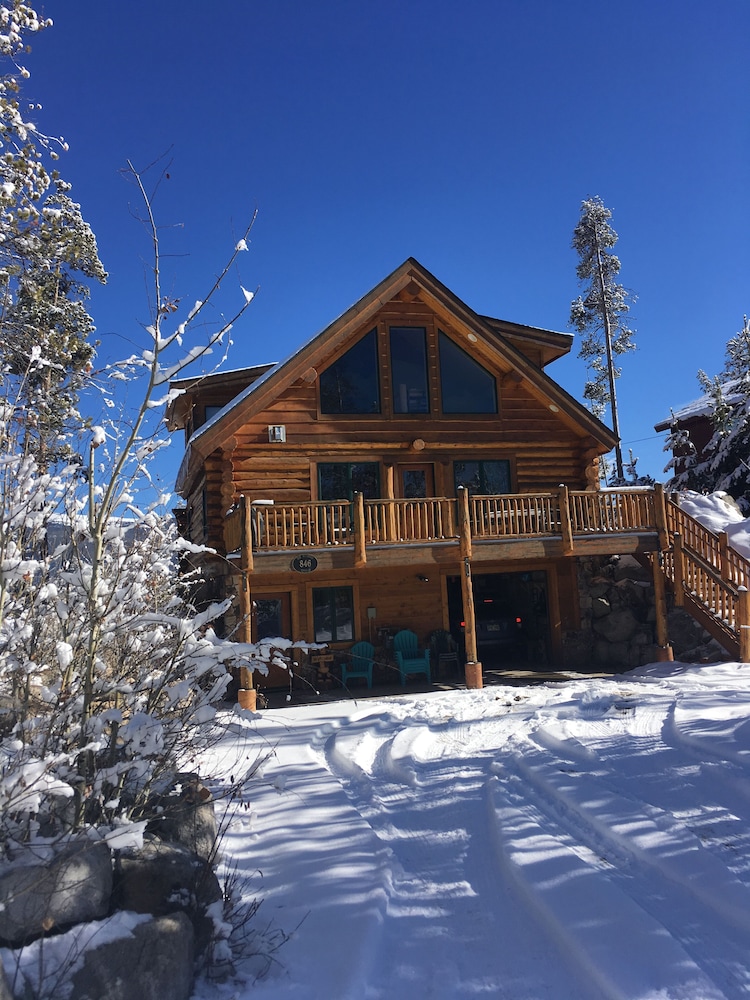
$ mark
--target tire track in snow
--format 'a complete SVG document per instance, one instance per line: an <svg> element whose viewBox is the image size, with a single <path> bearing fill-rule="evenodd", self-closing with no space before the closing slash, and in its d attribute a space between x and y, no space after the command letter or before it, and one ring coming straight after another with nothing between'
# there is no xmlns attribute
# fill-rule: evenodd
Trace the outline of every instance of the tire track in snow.
<svg viewBox="0 0 750 1000"><path fill-rule="evenodd" d="M560 843L583 871L607 884L614 882L642 908L655 915L701 967L711 970L731 996L745 997L750 989L750 981L732 982L726 969L742 968L750 922L750 892L687 827L667 811L623 795L603 781L579 769L563 766L549 751L527 741L518 741L506 768L497 763L498 781L517 816L532 815L540 838L546 837L545 821L568 832ZM667 911L659 903L659 885L669 882L666 898L681 898L685 906ZM523 868L523 850L517 845L511 848L512 858Z"/></svg>
<svg viewBox="0 0 750 1000"><path fill-rule="evenodd" d="M713 983L664 927L607 878L581 858L566 841L570 838L529 802L513 805L498 776L489 781L489 803L500 863L521 890L530 909L537 913L568 957L578 968L582 981L593 983L602 1000L632 1000L649 997L676 1000L726 1000L726 994ZM631 952L639 954L638 964L628 960Z"/></svg>
<svg viewBox="0 0 750 1000"><path fill-rule="evenodd" d="M518 916L518 900L508 901L508 886L499 881L493 843L488 837L483 791L497 744L524 723L510 719L492 749L478 755L472 752L471 723L457 720L431 727L416 719L412 722L394 719L369 736L363 721L343 726L328 734L325 749L327 763L389 854L391 876L383 921L368 978L368 997L412 996L417 981L420 998L474 998L479 994L514 1000L521 996L547 1000L578 1000L589 995L577 980L569 982L557 967L558 959L531 918ZM536 956L535 972L529 976L529 952ZM430 959L425 962L425 942L430 942ZM553 964L557 971L549 975L546 965ZM498 729L497 720L487 723Z"/></svg>

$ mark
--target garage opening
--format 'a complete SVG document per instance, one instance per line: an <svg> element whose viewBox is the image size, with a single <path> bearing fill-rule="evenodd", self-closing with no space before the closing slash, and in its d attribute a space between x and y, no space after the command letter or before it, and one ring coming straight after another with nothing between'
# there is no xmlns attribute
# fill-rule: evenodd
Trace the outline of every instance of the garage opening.
<svg viewBox="0 0 750 1000"><path fill-rule="evenodd" d="M547 573L542 570L524 572L473 575L473 583L478 655L484 667L502 669L517 666L527 669L545 669L549 663L550 637L547 591ZM449 615L451 632L465 655L464 642L465 629L459 577L448 577Z"/></svg>

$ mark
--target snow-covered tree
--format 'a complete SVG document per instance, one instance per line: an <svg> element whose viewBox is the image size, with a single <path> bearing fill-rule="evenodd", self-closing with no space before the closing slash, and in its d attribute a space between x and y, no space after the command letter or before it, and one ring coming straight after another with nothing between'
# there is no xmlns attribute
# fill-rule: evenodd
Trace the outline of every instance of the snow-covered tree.
<svg viewBox="0 0 750 1000"><path fill-rule="evenodd" d="M711 377L702 370L698 372L698 380L705 397L705 408L713 430L712 436L704 448L698 452L687 430L675 421L665 445L665 450L670 450L677 456L669 462L665 471L673 468L676 472L671 485L676 488L706 492L725 491L737 499L745 510L750 511L750 321L746 315L741 329L726 345L724 368L719 375Z"/></svg>
<svg viewBox="0 0 750 1000"><path fill-rule="evenodd" d="M266 644L241 644L218 638L211 625L227 611L227 601L197 611L190 603L191 584L178 572L186 550L200 551L180 538L150 469L167 439L162 416L171 380L199 358L228 343L232 325L247 310L254 295L229 279L245 250L252 221L228 251L226 264L189 311L163 294L159 231L143 176L129 164L129 175L145 206L142 219L151 247L149 323L127 339L141 344L137 352L98 372L85 399L93 407L94 389L101 391L102 412L80 415L66 405L65 419L54 425L59 455L76 456L76 462L49 461L49 452L29 445L37 420L27 404L39 388L48 369L74 371L86 366L88 346L70 330L84 331L87 321L73 305L80 292L68 268L86 277L101 277L95 243L63 186L49 184L40 150L52 151L19 116L14 86L6 78L0 89L9 200L0 227L12 244L5 258L6 306L3 320L18 339L8 343L0 397L0 858L18 853L42 831L50 838L92 824L104 838L149 819L154 795L210 736L215 705L229 683L228 664L265 670L270 662L285 663L285 651ZM22 33L42 26L30 8L18 3L0 9L0 47L12 58L23 49ZM41 333L23 353L24 324ZM117 388L126 383L127 410L116 406Z"/></svg>
<svg viewBox="0 0 750 1000"><path fill-rule="evenodd" d="M583 335L579 356L586 361L592 376L584 387L584 398L588 400L594 413L601 417L609 407L614 432L618 440L615 450L616 476L619 481L625 481L615 383L621 372L614 361L617 357L635 348L632 329L627 325L627 317L633 297L617 280L622 265L612 251L618 238L610 223L612 213L603 203L599 196L582 201L580 218L573 235L572 246L579 256L576 272L584 291L571 305L570 324Z"/></svg>
<svg viewBox="0 0 750 1000"><path fill-rule="evenodd" d="M25 448L32 448L43 466L60 457L60 435L70 411L75 407L81 382L90 368L95 346L89 341L95 326L84 305L89 293L85 280L106 280L92 231L81 215L80 206L69 197L70 188L48 164L66 144L43 133L21 112L21 84L30 74L17 60L28 47L24 37L49 26L52 22L39 18L32 8L18 0L11 6L0 6L0 56L10 69L0 77L0 364L15 405L24 410Z"/></svg>

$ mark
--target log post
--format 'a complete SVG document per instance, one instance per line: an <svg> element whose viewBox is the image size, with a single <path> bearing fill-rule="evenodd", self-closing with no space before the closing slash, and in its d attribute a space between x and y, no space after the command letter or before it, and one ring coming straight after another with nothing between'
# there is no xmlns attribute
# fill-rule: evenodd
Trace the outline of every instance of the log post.
<svg viewBox="0 0 750 1000"><path fill-rule="evenodd" d="M660 553L653 553L651 557L652 563L654 588L655 610L656 641L658 648L657 661L672 661L674 657L672 648L669 641L665 583L663 569L660 559Z"/></svg>
<svg viewBox="0 0 750 1000"><path fill-rule="evenodd" d="M739 587L738 592L737 617L737 627L739 642L739 661L743 663L750 663L750 591L745 587Z"/></svg>
<svg viewBox="0 0 750 1000"><path fill-rule="evenodd" d="M669 540L667 524L666 504L663 485L658 483L653 486L654 492L654 512L658 538L659 549L665 552L669 547Z"/></svg>
<svg viewBox="0 0 750 1000"><path fill-rule="evenodd" d="M483 688L482 666L477 657L476 626L471 568L471 530L469 508L469 491L464 487L459 487L459 539L461 562L461 570L460 574L464 621L465 625L465 681L467 689Z"/></svg>
<svg viewBox="0 0 750 1000"><path fill-rule="evenodd" d="M561 484L559 488L558 497L563 550L564 555L570 555L574 552L574 547L570 509L569 491L567 485Z"/></svg>
<svg viewBox="0 0 750 1000"><path fill-rule="evenodd" d="M366 565L365 527L364 506L364 495L360 492L354 493L354 558L355 566L359 568Z"/></svg>
<svg viewBox="0 0 750 1000"><path fill-rule="evenodd" d="M722 580L731 583L729 571L728 552L728 535L726 531L722 531L718 533L719 547L719 564L718 569Z"/></svg>
<svg viewBox="0 0 750 1000"><path fill-rule="evenodd" d="M675 532L674 537L674 554L673 558L674 566L674 591L675 605L679 607L684 606L684 587L685 575L684 558L681 535Z"/></svg>
<svg viewBox="0 0 750 1000"><path fill-rule="evenodd" d="M239 633L240 641L249 644L252 640L252 624L251 617L252 605L250 587L250 577L253 567L252 536L251 505L243 495L240 501L242 508L241 572L241 581L239 598L241 618ZM241 708L256 711L257 694L253 686L253 671L243 665L240 670L238 701Z"/></svg>
<svg viewBox="0 0 750 1000"><path fill-rule="evenodd" d="M394 482L394 468L393 464L386 464L385 469L385 497L388 502L386 506L386 522L387 540L392 542L396 540L396 513L394 501L395 497Z"/></svg>

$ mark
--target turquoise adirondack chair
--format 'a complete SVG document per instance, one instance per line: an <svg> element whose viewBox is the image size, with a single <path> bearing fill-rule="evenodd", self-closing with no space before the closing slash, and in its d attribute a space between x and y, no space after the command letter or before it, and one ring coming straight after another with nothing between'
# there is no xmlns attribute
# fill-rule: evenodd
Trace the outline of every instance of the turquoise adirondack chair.
<svg viewBox="0 0 750 1000"><path fill-rule="evenodd" d="M372 678L374 654L374 645L366 641L360 641L351 647L346 658L341 663L342 685L346 687L348 678L366 678L368 688L372 688Z"/></svg>
<svg viewBox="0 0 750 1000"><path fill-rule="evenodd" d="M407 674L425 674L429 683L431 683L430 654L429 649L419 650L418 645L418 637L412 630L401 630L393 637L393 646L400 673L402 687L406 682Z"/></svg>

